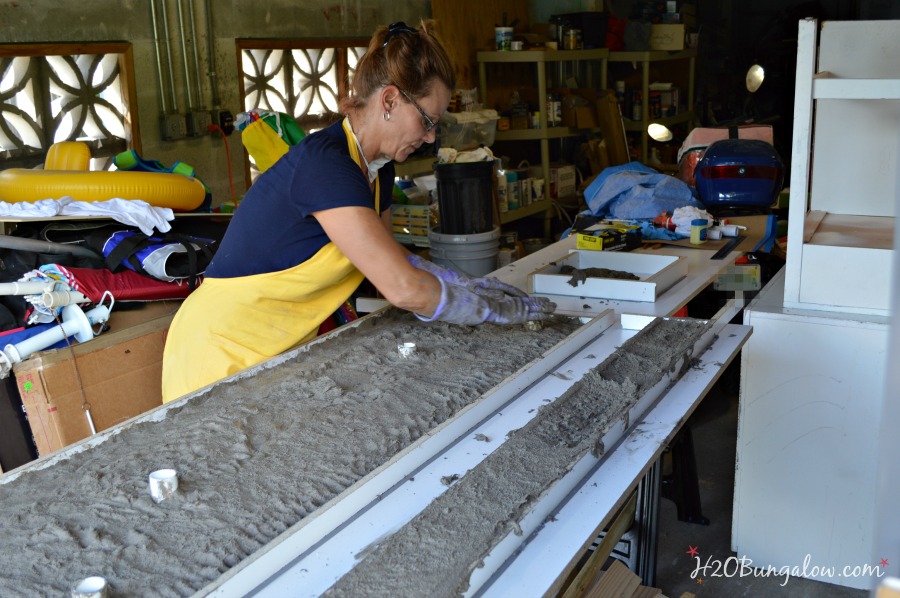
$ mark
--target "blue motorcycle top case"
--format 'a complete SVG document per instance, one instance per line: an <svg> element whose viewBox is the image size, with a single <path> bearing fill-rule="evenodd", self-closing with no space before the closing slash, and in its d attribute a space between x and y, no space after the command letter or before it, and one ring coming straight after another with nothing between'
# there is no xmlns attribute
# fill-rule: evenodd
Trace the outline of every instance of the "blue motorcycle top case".
<svg viewBox="0 0 900 598"><path fill-rule="evenodd" d="M774 147L765 141L748 139L725 139L709 144L694 172L695 185L700 199L706 208L713 211L719 208L746 207L768 207L773 204L782 187L784 176L783 162Z"/></svg>

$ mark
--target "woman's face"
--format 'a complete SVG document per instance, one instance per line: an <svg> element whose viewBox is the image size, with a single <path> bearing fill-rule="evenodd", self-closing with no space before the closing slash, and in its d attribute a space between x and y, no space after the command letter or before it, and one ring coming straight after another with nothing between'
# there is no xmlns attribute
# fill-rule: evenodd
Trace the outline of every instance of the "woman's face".
<svg viewBox="0 0 900 598"><path fill-rule="evenodd" d="M435 81L429 94L414 100L406 91L399 88L399 100L395 109L391 111L391 119L397 121L396 134L385 140L387 148L386 154L397 162L402 162L424 143L433 143L436 135L436 124L440 117L447 109L450 99L450 90L443 84Z"/></svg>

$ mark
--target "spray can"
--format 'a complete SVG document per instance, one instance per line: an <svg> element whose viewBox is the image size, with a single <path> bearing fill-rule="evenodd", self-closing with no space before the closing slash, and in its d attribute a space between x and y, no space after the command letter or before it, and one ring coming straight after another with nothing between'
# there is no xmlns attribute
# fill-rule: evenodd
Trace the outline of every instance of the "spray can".
<svg viewBox="0 0 900 598"><path fill-rule="evenodd" d="M520 208L520 187L518 179L518 173L514 171L506 171L507 185L508 209L512 210Z"/></svg>
<svg viewBox="0 0 900 598"><path fill-rule="evenodd" d="M502 213L507 212L509 208L508 203L508 189L506 173L503 169L498 169L496 174L497 184L497 195L498 211Z"/></svg>

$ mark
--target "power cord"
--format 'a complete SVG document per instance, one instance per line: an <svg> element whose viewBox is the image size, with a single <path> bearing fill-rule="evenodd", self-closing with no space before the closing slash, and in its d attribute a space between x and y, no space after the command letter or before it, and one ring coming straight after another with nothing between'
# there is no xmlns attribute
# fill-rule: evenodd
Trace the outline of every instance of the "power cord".
<svg viewBox="0 0 900 598"><path fill-rule="evenodd" d="M232 200L236 206L237 196L233 181L233 172L229 146L226 135L220 126L216 124L211 124L207 127L209 132L220 134L224 142L228 168L229 182Z"/></svg>

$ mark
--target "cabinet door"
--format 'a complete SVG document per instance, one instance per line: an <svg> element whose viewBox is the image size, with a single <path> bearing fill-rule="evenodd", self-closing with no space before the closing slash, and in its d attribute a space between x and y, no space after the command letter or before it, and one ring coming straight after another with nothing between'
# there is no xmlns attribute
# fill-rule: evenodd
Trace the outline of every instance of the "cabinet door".
<svg viewBox="0 0 900 598"><path fill-rule="evenodd" d="M877 424L882 408L888 326L837 318L783 315L747 310L743 322L753 326L753 334L743 349L733 522L733 550L751 559L754 567L802 567L806 558L816 566L837 568L870 563L875 531L874 501L877 465ZM851 587L868 588L870 577L812 576L814 578Z"/></svg>

